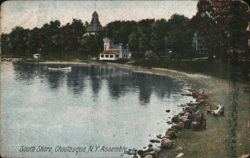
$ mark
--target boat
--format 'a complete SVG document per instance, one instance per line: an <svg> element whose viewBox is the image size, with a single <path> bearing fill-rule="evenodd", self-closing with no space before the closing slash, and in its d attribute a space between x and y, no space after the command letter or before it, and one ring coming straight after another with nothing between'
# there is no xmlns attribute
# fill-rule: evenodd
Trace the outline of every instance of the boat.
<svg viewBox="0 0 250 158"><path fill-rule="evenodd" d="M51 71L71 71L71 67L58 67L56 68L48 67L48 70Z"/></svg>

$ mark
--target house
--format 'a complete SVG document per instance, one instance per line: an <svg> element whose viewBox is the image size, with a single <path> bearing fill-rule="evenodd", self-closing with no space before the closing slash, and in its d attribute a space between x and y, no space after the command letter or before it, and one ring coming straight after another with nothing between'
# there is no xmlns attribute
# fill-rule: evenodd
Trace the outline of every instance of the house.
<svg viewBox="0 0 250 158"><path fill-rule="evenodd" d="M207 50L205 42L204 37L203 37L196 32L195 32L193 37L192 46L197 53L201 55L207 55Z"/></svg>
<svg viewBox="0 0 250 158"><path fill-rule="evenodd" d="M131 57L131 53L129 52L128 43L125 48L121 43L117 45L112 42L109 38L105 37L106 38L103 38L104 45L104 49L99 55L99 60L105 60L114 61L120 59L130 59Z"/></svg>

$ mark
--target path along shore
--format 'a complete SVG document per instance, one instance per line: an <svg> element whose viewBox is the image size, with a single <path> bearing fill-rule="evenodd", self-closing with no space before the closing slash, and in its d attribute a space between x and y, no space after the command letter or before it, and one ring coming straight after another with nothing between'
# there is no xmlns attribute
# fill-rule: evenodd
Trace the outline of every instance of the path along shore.
<svg viewBox="0 0 250 158"><path fill-rule="evenodd" d="M74 61L44 61L39 64L53 64L86 65L108 65L130 70L136 72L166 76L168 76L182 80L194 89L203 89L207 96L206 101L207 104L212 105L212 109L216 109L216 105L221 104L225 107L224 116L215 117L212 115L206 115L206 108L202 107L206 120L206 130L200 131L193 131L189 129L183 129L178 132L178 137L175 141L173 148L161 150L156 157L163 158L175 158L180 153L184 153L183 158L232 158L239 157L244 154L248 154L250 151L250 129L249 125L250 117L250 93L244 91L244 87L250 86L249 84L238 82L236 76L229 76L227 80L199 74L193 74L172 70L160 68L151 68L149 69L141 67L124 64L108 63Z"/></svg>

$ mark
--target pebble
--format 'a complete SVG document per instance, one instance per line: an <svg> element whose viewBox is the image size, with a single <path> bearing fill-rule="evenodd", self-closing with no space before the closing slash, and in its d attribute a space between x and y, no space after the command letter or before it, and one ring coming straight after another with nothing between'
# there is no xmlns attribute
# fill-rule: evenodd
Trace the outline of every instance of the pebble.
<svg viewBox="0 0 250 158"><path fill-rule="evenodd" d="M153 143L160 143L160 140L154 139L150 139L150 142Z"/></svg>
<svg viewBox="0 0 250 158"><path fill-rule="evenodd" d="M156 136L157 138L162 139L162 134L160 134Z"/></svg>
<svg viewBox="0 0 250 158"><path fill-rule="evenodd" d="M176 158L180 158L184 156L184 153L179 153L176 157Z"/></svg>
<svg viewBox="0 0 250 158"><path fill-rule="evenodd" d="M176 148L176 151L180 152L183 151L183 148L180 146Z"/></svg>

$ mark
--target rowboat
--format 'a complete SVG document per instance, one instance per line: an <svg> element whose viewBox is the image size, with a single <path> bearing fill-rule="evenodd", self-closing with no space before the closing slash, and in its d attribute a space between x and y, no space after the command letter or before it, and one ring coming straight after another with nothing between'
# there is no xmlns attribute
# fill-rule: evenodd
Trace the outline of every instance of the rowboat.
<svg viewBox="0 0 250 158"><path fill-rule="evenodd" d="M71 71L71 67L60 67L56 68L48 67L48 70L51 71Z"/></svg>

